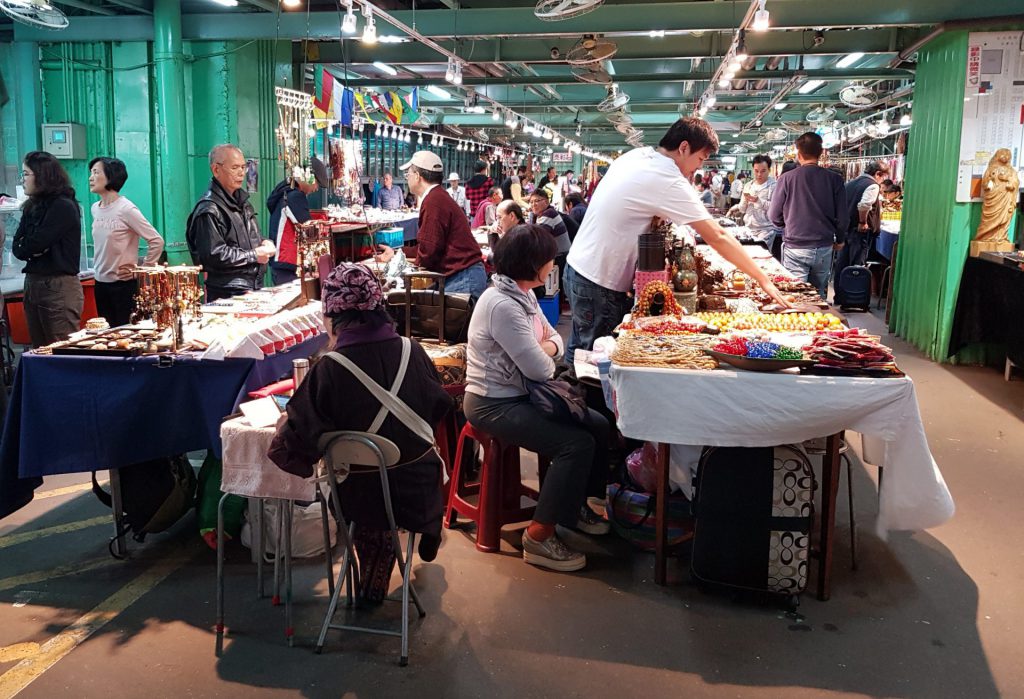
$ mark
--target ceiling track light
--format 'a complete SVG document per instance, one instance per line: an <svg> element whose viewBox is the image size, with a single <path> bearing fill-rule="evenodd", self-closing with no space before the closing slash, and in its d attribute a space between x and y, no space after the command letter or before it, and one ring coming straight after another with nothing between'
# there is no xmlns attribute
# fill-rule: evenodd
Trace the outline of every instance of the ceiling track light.
<svg viewBox="0 0 1024 699"><path fill-rule="evenodd" d="M769 13L765 8L766 0L760 0L759 5L759 9L755 12L751 26L751 30L760 32L767 31L770 25L770 17Z"/></svg>
<svg viewBox="0 0 1024 699"><path fill-rule="evenodd" d="M362 43L375 44L377 41L377 34L375 24L372 13L372 5L368 3L364 3L363 8L363 12L365 20L364 30L362 36Z"/></svg>

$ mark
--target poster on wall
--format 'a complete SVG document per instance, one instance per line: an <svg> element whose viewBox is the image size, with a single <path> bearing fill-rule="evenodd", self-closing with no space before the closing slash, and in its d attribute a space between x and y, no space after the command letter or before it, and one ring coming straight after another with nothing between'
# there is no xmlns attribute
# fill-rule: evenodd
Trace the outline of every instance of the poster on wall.
<svg viewBox="0 0 1024 699"><path fill-rule="evenodd" d="M991 156L1000 148L1010 149L1014 166L1024 182L1024 31L971 33L969 37L956 198L957 202L981 201L981 181Z"/></svg>

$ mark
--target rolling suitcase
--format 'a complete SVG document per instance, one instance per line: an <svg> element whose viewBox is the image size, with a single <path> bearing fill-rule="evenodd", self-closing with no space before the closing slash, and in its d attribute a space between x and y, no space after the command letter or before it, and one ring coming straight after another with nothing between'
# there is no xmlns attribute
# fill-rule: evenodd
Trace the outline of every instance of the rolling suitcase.
<svg viewBox="0 0 1024 699"><path fill-rule="evenodd" d="M861 310L866 311L870 309L871 289L871 275L869 270L866 266L852 265L843 269L835 283L834 303L844 310Z"/></svg>
<svg viewBox="0 0 1024 699"><path fill-rule="evenodd" d="M761 593L796 604L807 583L810 536L813 519L814 473L806 456L791 446L753 448L709 447L702 455L698 468L694 504L695 526L690 573L701 588Z"/></svg>

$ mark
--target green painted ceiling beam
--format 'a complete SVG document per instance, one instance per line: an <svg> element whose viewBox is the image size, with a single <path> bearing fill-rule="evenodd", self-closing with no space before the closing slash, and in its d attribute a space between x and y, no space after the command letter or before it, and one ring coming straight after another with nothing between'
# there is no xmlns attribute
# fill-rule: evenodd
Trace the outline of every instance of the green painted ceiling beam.
<svg viewBox="0 0 1024 699"><path fill-rule="evenodd" d="M735 3L703 1L660 4L641 2L606 6L576 19L554 22L538 21L530 7L485 9L393 11L395 17L430 38L519 36L578 36L584 33L646 33L652 30L723 32L735 31L738 20ZM770 7L773 29L802 29L812 22L814 27L835 28L933 25L947 20L981 18L1020 13L1022 0L988 0L984 5L956 0L920 0L913 2L886 0L861 0L845 3L816 0L773 0ZM233 11L217 14L183 15L183 36L184 40L315 39L339 39L340 33L337 11L282 13ZM102 18L76 17L69 28L61 32L61 41L95 41L120 39L121 16L116 23ZM44 30L18 26L15 30L17 40L53 41L54 36ZM381 34L400 34L381 21L378 29ZM673 42L678 37L671 35L651 42ZM134 34L125 40L148 40Z"/></svg>
<svg viewBox="0 0 1024 699"><path fill-rule="evenodd" d="M798 73L803 73L808 79L833 80L904 80L913 78L913 72L905 69L877 68L808 70L804 71L759 70L743 71L736 74L735 80L752 80L790 78ZM579 81L570 74L560 75L538 75L491 77L464 77L463 86L520 85L580 85ZM621 85L632 83L678 83L692 81L708 81L714 74L707 72L685 73L656 73L615 75L613 80ZM374 78L348 81L348 86L361 88L408 87L422 87L438 84L437 78L397 78L385 80Z"/></svg>
<svg viewBox="0 0 1024 699"><path fill-rule="evenodd" d="M758 35L748 34L746 45L750 56L843 55L855 52L869 54L894 53L916 41L927 31L919 28L885 28L827 32L825 44L815 47L803 32L770 32ZM456 52L474 63L545 63L564 64L564 57L575 44L574 40L546 40L536 39L497 39L467 42ZM718 35L701 37L681 36L655 40L645 37L623 37L614 40L619 49L613 59L616 65L631 60L686 59L725 55L730 44ZM398 66L407 64L444 63L445 59L432 49L417 43L366 45L357 40L348 40L344 49L339 41L331 41L318 44L318 63L337 63L364 64L381 61ZM552 47L559 48L560 59L551 59Z"/></svg>

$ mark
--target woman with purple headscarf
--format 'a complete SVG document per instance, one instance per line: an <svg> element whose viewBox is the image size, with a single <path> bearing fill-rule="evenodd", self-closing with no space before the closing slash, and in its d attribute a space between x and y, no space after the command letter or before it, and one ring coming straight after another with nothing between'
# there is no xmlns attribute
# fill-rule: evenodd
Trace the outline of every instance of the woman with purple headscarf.
<svg viewBox="0 0 1024 699"><path fill-rule="evenodd" d="M308 478L321 455L316 446L322 434L340 430L367 431L381 405L363 384L337 361L317 361L287 404L287 420L280 425L268 455L283 470ZM324 319L331 332L331 348L348 358L380 385L389 390L397 375L403 345L387 312L380 283L366 266L344 262L333 270L323 283L322 298ZM390 413L376 432L395 443L401 452L400 465L389 470L389 483L397 526L421 534L419 553L423 561L433 560L440 544L443 508L442 463L433 449ZM376 476L351 475L339 485L345 519L356 524L355 544L363 573L361 596L368 602L380 602L386 594L394 560L380 482ZM412 341L408 369L397 396L432 426L436 426L454 403L443 389L432 361L416 342Z"/></svg>

